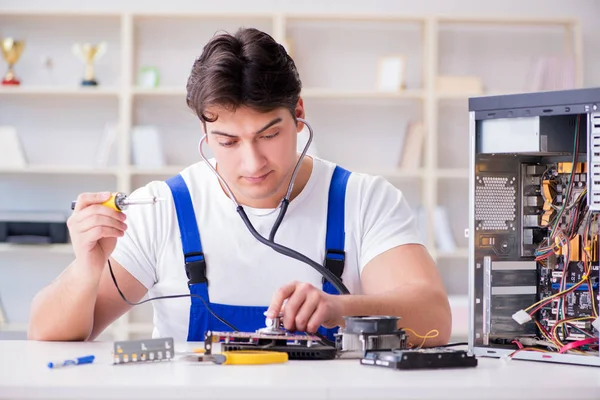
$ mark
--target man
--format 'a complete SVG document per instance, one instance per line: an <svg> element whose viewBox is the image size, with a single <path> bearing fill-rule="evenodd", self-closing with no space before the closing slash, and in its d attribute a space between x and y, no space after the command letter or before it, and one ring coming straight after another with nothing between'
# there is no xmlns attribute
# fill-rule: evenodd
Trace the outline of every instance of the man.
<svg viewBox="0 0 600 400"><path fill-rule="evenodd" d="M170 336L178 340L202 341L205 330L255 330L265 325L265 315L273 317L282 313L285 328L292 331L323 332L329 335L344 322L343 316L374 315L401 316L400 327L409 328L409 342L421 344L421 336L435 329L438 335L426 341L425 346L443 345L449 340L452 320L447 296L434 263L419 241L414 218L402 193L382 178L348 172L318 157L302 157L285 216L274 241L325 265L340 278L351 294L340 294L310 265L276 252L252 236L233 204L227 185L260 235L268 238L298 160L297 135L304 127L305 108L300 97L301 82L292 58L269 35L253 29L241 29L234 35L222 35L212 38L194 64L187 85L187 104L197 114L214 158L211 163L224 180L222 184L204 161L191 166L166 182L153 182L137 190L132 196L158 196L165 200L153 206L133 206L122 213L101 205L109 194L91 193L80 195L68 224L75 255L73 263L32 301L29 338L41 340L92 340L131 307L118 293L107 266L113 269L120 290L129 302L137 302L147 294L150 298L183 294L188 297L154 300L154 336ZM342 210L342 216L334 223L327 217ZM331 237L338 240L339 246L329 246Z"/></svg>

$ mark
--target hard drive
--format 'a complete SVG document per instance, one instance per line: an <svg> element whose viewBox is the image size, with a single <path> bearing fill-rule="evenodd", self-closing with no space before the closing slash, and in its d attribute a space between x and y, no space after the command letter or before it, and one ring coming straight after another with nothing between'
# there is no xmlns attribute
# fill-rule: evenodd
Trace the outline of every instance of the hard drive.
<svg viewBox="0 0 600 400"><path fill-rule="evenodd" d="M477 359L466 351L446 348L428 348L424 349L404 350L380 350L366 351L364 356L361 360L361 364L402 370L415 369L453 368L462 367L473 367L477 366Z"/></svg>

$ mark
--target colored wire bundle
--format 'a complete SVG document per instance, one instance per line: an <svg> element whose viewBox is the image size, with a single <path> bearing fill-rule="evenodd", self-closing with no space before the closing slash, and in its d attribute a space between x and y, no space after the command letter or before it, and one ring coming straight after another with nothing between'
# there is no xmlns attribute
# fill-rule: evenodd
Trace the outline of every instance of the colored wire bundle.
<svg viewBox="0 0 600 400"><path fill-rule="evenodd" d="M521 351L528 350L542 352L552 352L598 356L598 338L579 326L581 322L590 323L598 318L596 299L591 278L592 266L592 244L590 239L597 236L597 215L588 210L586 201L587 187L575 195L574 185L579 147L579 139L580 117L578 116L575 127L573 160L564 198L561 206L554 204L555 195L558 191L554 176L559 174L552 172L553 167L548 167L542 175L541 192L544 201L551 206L544 210L555 210L553 218L543 227L548 229L548 235L534 253L535 261L555 274L552 275L561 281L557 293L545 297L523 310L531 317L543 338L524 337L515 339L512 343L517 346L517 350L510 354L510 358ZM592 309L589 316L571 317L567 316L567 296L572 295L586 283ZM578 248L572 249L571 242L581 234L581 260L583 271L580 279L568 286L570 264L572 259L579 261ZM552 312L556 316L546 328L535 316L549 304L552 308ZM586 338L579 340L567 340L572 333L576 333ZM543 184L547 185L553 198L549 199L544 190ZM552 267L561 265L560 257L562 257L562 268L555 271ZM557 272L562 272L561 276L555 276Z"/></svg>

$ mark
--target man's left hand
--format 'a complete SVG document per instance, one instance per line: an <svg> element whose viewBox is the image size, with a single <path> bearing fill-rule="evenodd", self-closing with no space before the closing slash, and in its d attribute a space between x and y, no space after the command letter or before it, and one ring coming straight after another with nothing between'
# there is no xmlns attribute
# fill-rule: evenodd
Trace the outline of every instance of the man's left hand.
<svg viewBox="0 0 600 400"><path fill-rule="evenodd" d="M283 312L283 323L285 328L290 331L299 331L315 333L321 325L327 328L332 328L343 324L343 307L339 295L330 295L310 284L305 282L293 282L280 288L274 295L266 315L270 318L274 318ZM282 305L287 298L285 306Z"/></svg>

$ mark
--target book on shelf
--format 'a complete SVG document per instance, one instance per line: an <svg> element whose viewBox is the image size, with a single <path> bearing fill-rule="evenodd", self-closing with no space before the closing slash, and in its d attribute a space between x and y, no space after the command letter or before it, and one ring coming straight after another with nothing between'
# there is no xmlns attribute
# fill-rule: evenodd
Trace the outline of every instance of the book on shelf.
<svg viewBox="0 0 600 400"><path fill-rule="evenodd" d="M573 57L569 56L545 56L534 58L528 72L525 86L525 90L530 92L572 89L576 87L575 72L575 61Z"/></svg>
<svg viewBox="0 0 600 400"><path fill-rule="evenodd" d="M27 160L23 145L18 135L16 128L12 126L0 126L0 168L25 168L27 165Z"/></svg>
<svg viewBox="0 0 600 400"><path fill-rule="evenodd" d="M134 126L131 135L132 154L133 164L138 167L149 168L161 168L165 166L166 162L160 132L157 127L149 125L145 126Z"/></svg>
<svg viewBox="0 0 600 400"><path fill-rule="evenodd" d="M425 137L425 128L422 121L414 121L409 123L404 137L399 163L399 167L403 169L417 169L421 167L422 158L423 154Z"/></svg>
<svg viewBox="0 0 600 400"><path fill-rule="evenodd" d="M434 213L434 218L433 225L435 236L436 245L439 250L447 252L452 252L456 250L456 242L453 235L450 221L446 207L440 206L436 206Z"/></svg>
<svg viewBox="0 0 600 400"><path fill-rule="evenodd" d="M436 206L433 215L432 227L434 234L435 244L438 249L445 252L452 252L456 250L457 246L452 230L446 207L440 206ZM427 243L427 238L429 229L428 222L428 218L429 214L424 206L418 206L415 211L415 216L419 237L423 244Z"/></svg>
<svg viewBox="0 0 600 400"><path fill-rule="evenodd" d="M111 155L112 155L115 148L118 134L118 124L113 122L106 124L102 135L100 139L96 150L95 161L95 165L99 167L105 167L109 164Z"/></svg>

